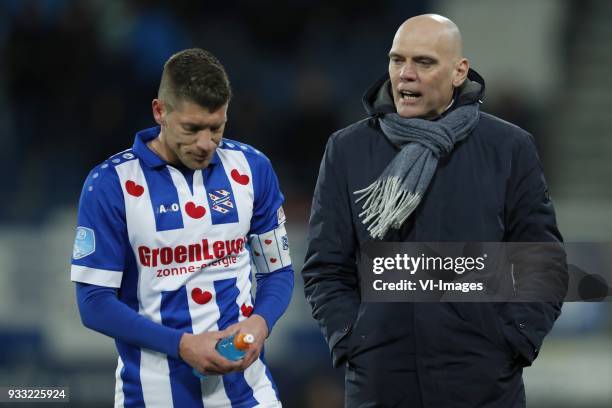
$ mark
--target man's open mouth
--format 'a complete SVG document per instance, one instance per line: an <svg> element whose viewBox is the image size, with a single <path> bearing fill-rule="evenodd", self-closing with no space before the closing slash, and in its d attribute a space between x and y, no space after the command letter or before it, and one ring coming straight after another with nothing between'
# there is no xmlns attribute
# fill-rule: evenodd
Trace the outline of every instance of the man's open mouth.
<svg viewBox="0 0 612 408"><path fill-rule="evenodd" d="M419 98L421 95L422 94L418 92L404 91L400 90L402 91L399 91L400 99L407 99L407 100Z"/></svg>

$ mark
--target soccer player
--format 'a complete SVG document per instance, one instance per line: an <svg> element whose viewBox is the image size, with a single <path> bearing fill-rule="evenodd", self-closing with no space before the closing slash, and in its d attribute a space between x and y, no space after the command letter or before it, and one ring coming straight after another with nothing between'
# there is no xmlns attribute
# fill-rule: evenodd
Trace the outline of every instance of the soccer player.
<svg viewBox="0 0 612 408"><path fill-rule="evenodd" d="M159 126L137 132L132 148L116 154L93 169L85 181L80 200L70 279L76 283L78 306L85 326L114 338L119 355L116 373L115 407L281 407L274 382L263 358L263 344L276 322L289 305L294 281L282 203L284 199L270 162L261 152L246 144L223 138L231 89L225 69L214 56L202 49L188 49L173 55L165 64L157 98L152 101L153 116ZM256 340L243 360L229 361L216 352L215 345L219 339L239 332L252 333ZM251 294L251 271L258 281L255 299ZM204 380L194 376L193 368L206 375Z"/></svg>

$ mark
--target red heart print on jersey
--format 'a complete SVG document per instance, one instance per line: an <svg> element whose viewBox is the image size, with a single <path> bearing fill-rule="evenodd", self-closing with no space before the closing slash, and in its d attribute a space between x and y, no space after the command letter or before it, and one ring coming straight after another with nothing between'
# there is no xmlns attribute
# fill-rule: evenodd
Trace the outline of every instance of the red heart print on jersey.
<svg viewBox="0 0 612 408"><path fill-rule="evenodd" d="M144 192L144 188L142 185L138 185L138 184L131 180L127 180L125 184L126 191L131 195L137 197L141 196Z"/></svg>
<svg viewBox="0 0 612 408"><path fill-rule="evenodd" d="M234 168L231 172L231 176L233 180L242 185L246 185L248 184L250 179L248 175L244 174L240 174L238 170Z"/></svg>
<svg viewBox="0 0 612 408"><path fill-rule="evenodd" d="M243 316L248 317L252 314L253 310L253 306L245 306L247 305L243 303L241 307L241 311L243 315Z"/></svg>
<svg viewBox="0 0 612 408"><path fill-rule="evenodd" d="M275 258L270 258L271 263L276 263L277 261L277 259Z"/></svg>
<svg viewBox="0 0 612 408"><path fill-rule="evenodd" d="M205 215L206 211L206 209L202 206L198 206L193 202L187 202L185 206L185 210L189 216L195 219L197 219L201 218Z"/></svg>
<svg viewBox="0 0 612 408"><path fill-rule="evenodd" d="M267 240L264 240L265 244L270 245L272 242L273 241L269 239L265 239Z"/></svg>
<svg viewBox="0 0 612 408"><path fill-rule="evenodd" d="M194 302L198 304L203 305L209 302L212 298L212 294L208 291L203 291L199 288L194 288L191 293L191 296Z"/></svg>
<svg viewBox="0 0 612 408"><path fill-rule="evenodd" d="M256 251L254 251L254 253L256 256L260 256L260 253Z"/></svg>

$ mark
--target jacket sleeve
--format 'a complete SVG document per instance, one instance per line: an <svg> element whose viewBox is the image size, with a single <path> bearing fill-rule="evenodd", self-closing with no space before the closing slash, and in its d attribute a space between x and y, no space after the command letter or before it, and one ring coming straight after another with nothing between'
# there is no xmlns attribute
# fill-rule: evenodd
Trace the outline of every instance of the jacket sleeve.
<svg viewBox="0 0 612 408"><path fill-rule="evenodd" d="M548 193L548 189L533 138L527 134L521 141L513 155L512 172L509 182L506 200L506 234L505 241L522 243L511 246L510 259L514 266L513 270L517 297L522 301L507 303L502 309L502 316L504 320L503 331L515 354L526 366L530 365L537 356L544 338L550 331L561 312L562 300L567 292L568 276L565 251L562 246L562 237L557 228L554 209ZM528 299L542 299L559 300L548 302L527 302ZM525 243L547 243L542 245Z"/></svg>
<svg viewBox="0 0 612 408"><path fill-rule="evenodd" d="M333 135L328 141L321 165L313 199L309 224L307 253L302 273L306 298L311 305L313 317L317 320L332 354L333 366L338 367L347 359L347 349L348 335L356 318L360 302L357 277L355 249L357 245L352 220L350 203L351 195L347 188L346 167Z"/></svg>

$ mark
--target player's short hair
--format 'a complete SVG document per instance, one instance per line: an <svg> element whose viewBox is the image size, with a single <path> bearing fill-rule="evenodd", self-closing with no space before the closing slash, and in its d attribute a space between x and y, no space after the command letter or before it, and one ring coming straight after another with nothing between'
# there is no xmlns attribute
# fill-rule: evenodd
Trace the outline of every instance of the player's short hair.
<svg viewBox="0 0 612 408"><path fill-rule="evenodd" d="M166 104L169 111L174 110L181 101L188 101L193 102L213 112L229 101L232 95L229 79L224 68L217 58L206 50L198 48L192 48L175 53L165 62L157 97Z"/></svg>

